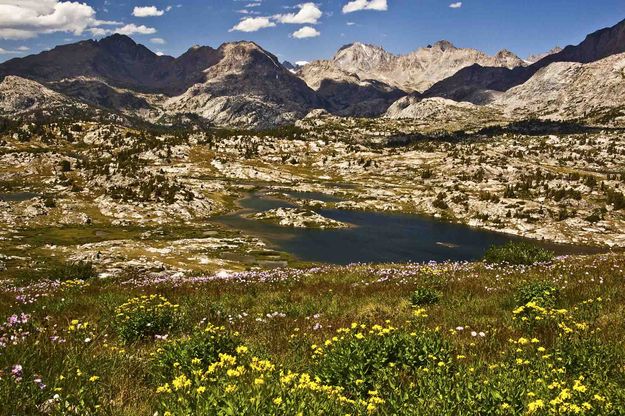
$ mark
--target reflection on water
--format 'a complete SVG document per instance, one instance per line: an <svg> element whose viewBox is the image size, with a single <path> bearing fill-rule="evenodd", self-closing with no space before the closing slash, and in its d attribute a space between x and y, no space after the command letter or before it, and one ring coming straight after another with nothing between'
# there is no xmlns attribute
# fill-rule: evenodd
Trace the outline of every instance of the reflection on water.
<svg viewBox="0 0 625 416"><path fill-rule="evenodd" d="M0 201L23 202L40 196L39 194L31 192L13 192L11 193L0 193Z"/></svg>
<svg viewBox="0 0 625 416"><path fill-rule="evenodd" d="M241 211L218 218L219 222L231 228L240 230L247 234L258 237L278 250L292 254L301 260L337 264L348 264L358 262L372 263L444 261L449 260L458 261L479 259L490 246L503 244L509 241L523 241L523 239L503 234L479 230L462 225L449 223L426 217L408 214L325 209L316 210L320 215L356 226L348 229L298 229L280 226L270 223L245 218L246 215L282 207L294 207L295 205L286 201L271 198L261 193L254 193L240 201ZM565 246L533 241L562 254L588 252L588 248ZM318 195L302 194L299 199L320 199ZM296 193L289 192L289 196L296 197Z"/></svg>

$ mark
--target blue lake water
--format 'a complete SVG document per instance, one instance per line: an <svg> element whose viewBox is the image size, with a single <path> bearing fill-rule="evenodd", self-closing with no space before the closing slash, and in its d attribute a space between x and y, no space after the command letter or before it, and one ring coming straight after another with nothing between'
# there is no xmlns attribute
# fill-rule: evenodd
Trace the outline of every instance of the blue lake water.
<svg viewBox="0 0 625 416"><path fill-rule="evenodd" d="M30 192L13 192L9 193L0 193L0 201L23 202L40 196L41 195L36 193Z"/></svg>
<svg viewBox="0 0 625 416"><path fill-rule="evenodd" d="M408 214L330 209L314 210L325 217L355 225L347 229L305 229L285 227L244 217L251 214L281 207L294 207L295 205L287 201L267 196L261 193L254 193L239 202L242 209L235 213L220 217L217 222L259 238L277 250L289 253L301 260L334 264L408 262L475 260L481 258L489 247L512 241L529 241L553 250L559 254L571 254L597 251L590 248L559 245L516 237L500 233L485 231L428 217ZM307 195L289 192L290 196L302 199L322 199L319 195L311 194Z"/></svg>

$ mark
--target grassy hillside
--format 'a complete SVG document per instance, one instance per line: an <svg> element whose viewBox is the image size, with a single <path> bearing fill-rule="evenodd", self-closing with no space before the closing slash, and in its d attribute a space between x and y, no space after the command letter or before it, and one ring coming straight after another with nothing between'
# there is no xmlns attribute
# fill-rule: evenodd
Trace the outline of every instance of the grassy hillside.
<svg viewBox="0 0 625 416"><path fill-rule="evenodd" d="M625 415L625 256L616 253L596 256L563 258L533 266L486 265L482 263L329 267L250 272L227 276L178 278L170 275L130 275L110 279L64 280L41 279L33 282L9 277L0 283L0 316L7 320L0 327L0 414L151 415L254 415L476 415L567 414ZM87 278L90 270L81 267L65 271L70 279L75 272Z"/></svg>

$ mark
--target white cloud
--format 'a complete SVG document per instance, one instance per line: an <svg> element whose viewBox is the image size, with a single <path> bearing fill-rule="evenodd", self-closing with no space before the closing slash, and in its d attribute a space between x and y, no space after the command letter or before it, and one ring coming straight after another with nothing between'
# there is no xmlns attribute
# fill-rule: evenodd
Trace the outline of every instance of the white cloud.
<svg viewBox="0 0 625 416"><path fill-rule="evenodd" d="M319 19L322 17L322 12L314 3L310 2L308 3L298 4L299 10L297 13L282 14L274 16L277 21L281 23L296 24L317 24Z"/></svg>
<svg viewBox="0 0 625 416"><path fill-rule="evenodd" d="M124 26L116 29L115 28L114 33L120 34L129 36L135 34L140 34L144 35L153 34L158 31L154 28L143 25L138 26L134 24L128 24Z"/></svg>
<svg viewBox="0 0 625 416"><path fill-rule="evenodd" d="M462 2L454 2L449 5L450 8L455 9L461 8L463 4Z"/></svg>
<svg viewBox="0 0 625 416"><path fill-rule="evenodd" d="M309 61L296 61L295 63L296 65L302 67L300 66L305 66L309 64Z"/></svg>
<svg viewBox="0 0 625 416"><path fill-rule="evenodd" d="M164 10L159 10L157 7L153 6L147 6L143 7L134 7L134 9L132 15L136 17L154 17L163 16L165 12Z"/></svg>
<svg viewBox="0 0 625 416"><path fill-rule="evenodd" d="M102 37L107 35L111 33L111 31L103 28L91 28L87 30L95 37Z"/></svg>
<svg viewBox="0 0 625 416"><path fill-rule="evenodd" d="M251 17L243 19L236 25L229 30L229 32L237 31L246 32L255 32L261 29L272 27L276 27L275 23L270 21L268 17Z"/></svg>
<svg viewBox="0 0 625 416"><path fill-rule="evenodd" d="M300 39L316 37L320 36L321 33L316 29L312 27L308 26L305 26L293 33L292 36L295 38Z"/></svg>
<svg viewBox="0 0 625 416"><path fill-rule="evenodd" d="M29 51L30 49L29 47L25 46L21 46L16 49L19 51L23 51L21 52Z"/></svg>
<svg viewBox="0 0 625 416"><path fill-rule="evenodd" d="M352 0L343 7L342 12L345 14L363 10L367 10L384 11L388 10L388 5L387 0Z"/></svg>
<svg viewBox="0 0 625 416"><path fill-rule="evenodd" d="M166 41L162 38L158 38L158 37L156 38L152 38L151 37L150 42L155 44L159 44L161 45L166 43Z"/></svg>
<svg viewBox="0 0 625 416"><path fill-rule="evenodd" d="M88 29L117 23L97 20L95 9L85 3L81 3L73 1L45 0L0 0L0 38L7 39L26 39L35 37L40 34L47 34L57 32L67 32L76 35L80 35Z"/></svg>

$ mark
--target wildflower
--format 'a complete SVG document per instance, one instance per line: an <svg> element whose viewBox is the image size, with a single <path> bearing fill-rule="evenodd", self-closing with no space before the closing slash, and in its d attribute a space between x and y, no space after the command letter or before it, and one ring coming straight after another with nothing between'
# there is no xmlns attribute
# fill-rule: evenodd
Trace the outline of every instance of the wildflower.
<svg viewBox="0 0 625 416"><path fill-rule="evenodd" d="M538 410L539 410L545 407L545 404L543 400L539 399L537 400L532 402L528 404L528 412L530 413L534 413Z"/></svg>
<svg viewBox="0 0 625 416"><path fill-rule="evenodd" d="M17 364L15 364L12 368L11 374L16 378L19 379L22 377L22 372L23 368L21 365Z"/></svg>
<svg viewBox="0 0 625 416"><path fill-rule="evenodd" d="M157 394L158 393L171 393L172 391L168 383L164 384L166 385L160 386L156 389Z"/></svg>
<svg viewBox="0 0 625 416"><path fill-rule="evenodd" d="M587 387L582 384L581 381L582 380L576 380L574 383L573 390L583 393L587 391Z"/></svg>
<svg viewBox="0 0 625 416"><path fill-rule="evenodd" d="M273 403L276 405L281 405L283 401L281 397L277 397L273 399Z"/></svg>
<svg viewBox="0 0 625 416"><path fill-rule="evenodd" d="M202 394L206 391L206 387L202 386L201 386L197 388L196 391L198 394Z"/></svg>
<svg viewBox="0 0 625 416"><path fill-rule="evenodd" d="M190 386L191 384L191 380L190 380L183 374L176 378L172 381L172 385L173 385L175 390L179 390L184 389Z"/></svg>
<svg viewBox="0 0 625 416"><path fill-rule="evenodd" d="M98 376L94 376L96 375L92 376L89 379L90 382L95 382L99 380L101 378Z"/></svg>

